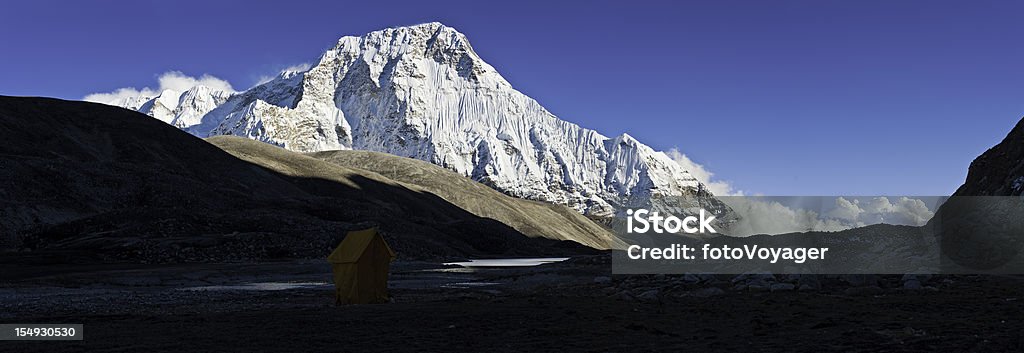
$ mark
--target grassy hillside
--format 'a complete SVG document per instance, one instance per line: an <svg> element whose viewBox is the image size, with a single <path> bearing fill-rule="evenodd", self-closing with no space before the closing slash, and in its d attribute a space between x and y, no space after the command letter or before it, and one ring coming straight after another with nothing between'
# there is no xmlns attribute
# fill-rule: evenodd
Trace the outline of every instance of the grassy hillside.
<svg viewBox="0 0 1024 353"><path fill-rule="evenodd" d="M432 193L476 215L498 220L531 237L543 237L560 240L572 240L591 247L602 249L621 247L622 243L610 231L567 207L511 197L456 173L427 162L383 153L366 151L327 151L308 154L309 156L341 166L374 172L413 188Z"/></svg>

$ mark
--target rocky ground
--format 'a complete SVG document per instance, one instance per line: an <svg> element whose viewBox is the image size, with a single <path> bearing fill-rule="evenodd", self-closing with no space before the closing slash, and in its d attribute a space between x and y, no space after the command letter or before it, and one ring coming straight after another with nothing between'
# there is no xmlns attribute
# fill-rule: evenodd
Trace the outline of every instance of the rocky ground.
<svg viewBox="0 0 1024 353"><path fill-rule="evenodd" d="M607 256L585 256L550 265L525 268L463 268L424 262L398 262L392 267L391 284L392 304L334 307L328 265L319 261L288 261L271 263L172 265L109 265L69 268L20 267L0 275L0 323L85 323L84 342L0 342L0 350L24 352L43 351L317 351L569 351L676 350L749 351L1019 351L1023 349L1024 283L1019 277L965 276L794 276L757 274L729 275L627 276L611 275Z"/></svg>

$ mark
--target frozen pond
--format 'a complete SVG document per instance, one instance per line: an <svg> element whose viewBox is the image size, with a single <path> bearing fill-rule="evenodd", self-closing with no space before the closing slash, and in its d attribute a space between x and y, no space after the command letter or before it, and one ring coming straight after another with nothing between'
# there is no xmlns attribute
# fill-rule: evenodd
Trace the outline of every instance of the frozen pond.
<svg viewBox="0 0 1024 353"><path fill-rule="evenodd" d="M325 287L332 286L330 283L324 282L262 282L258 283L250 283L235 285L224 285L206 286L183 288L179 290L194 291L275 291L297 289Z"/></svg>
<svg viewBox="0 0 1024 353"><path fill-rule="evenodd" d="M495 282L477 282L478 278L474 273L489 268L508 268L527 267L567 260L568 256L557 258L518 258L496 259L478 259L461 262L455 262L443 263L447 266L456 265L461 267L445 268L436 267L436 262L433 268L406 270L392 273L389 280L389 288L396 289L416 289L439 288L466 289L493 286L499 284ZM333 284L329 281L310 281L311 277L293 280L259 282L242 280L236 283L202 286L193 286L176 289L183 291L279 291L313 289L333 289ZM322 278L328 279L330 274L324 273Z"/></svg>
<svg viewBox="0 0 1024 353"><path fill-rule="evenodd" d="M455 283L451 283L445 284L440 287L444 288L459 289L463 289L483 287L496 285L501 284L496 282L457 282Z"/></svg>
<svg viewBox="0 0 1024 353"><path fill-rule="evenodd" d="M463 262L454 262L444 263L444 265L456 265L466 267L526 267L563 261L569 259L566 257L560 258L532 258L510 259L480 259Z"/></svg>

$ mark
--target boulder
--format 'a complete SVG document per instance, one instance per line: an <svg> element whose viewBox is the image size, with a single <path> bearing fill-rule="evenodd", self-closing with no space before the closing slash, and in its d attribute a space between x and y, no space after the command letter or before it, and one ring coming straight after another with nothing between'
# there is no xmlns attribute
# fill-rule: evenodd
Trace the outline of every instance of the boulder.
<svg viewBox="0 0 1024 353"><path fill-rule="evenodd" d="M722 289L715 287L706 287L708 288L703 288L693 291L692 296L704 298L721 295L725 293Z"/></svg>
<svg viewBox="0 0 1024 353"><path fill-rule="evenodd" d="M903 288L907 290L919 290L923 288L921 282L916 279L910 279L912 280L908 280L903 283Z"/></svg>
<svg viewBox="0 0 1024 353"><path fill-rule="evenodd" d="M653 289L644 292L638 295L636 299L642 302L658 302L660 299L659 295L660 291Z"/></svg>
<svg viewBox="0 0 1024 353"><path fill-rule="evenodd" d="M775 283L770 286L770 290L773 292L782 291L791 291L795 289L795 285L791 283Z"/></svg>
<svg viewBox="0 0 1024 353"><path fill-rule="evenodd" d="M851 287L845 290L843 294L850 296L869 296L878 295L883 293L883 289L875 284L870 286Z"/></svg>

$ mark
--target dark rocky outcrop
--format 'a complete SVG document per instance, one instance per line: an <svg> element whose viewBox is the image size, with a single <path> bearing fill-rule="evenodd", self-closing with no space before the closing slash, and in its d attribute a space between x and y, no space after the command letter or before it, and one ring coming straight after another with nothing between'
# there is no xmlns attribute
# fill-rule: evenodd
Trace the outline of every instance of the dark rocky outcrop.
<svg viewBox="0 0 1024 353"><path fill-rule="evenodd" d="M1021 120L1000 143L989 149L971 163L965 183L955 192L954 196L1016 196L1021 195L1024 188L1024 120Z"/></svg>

